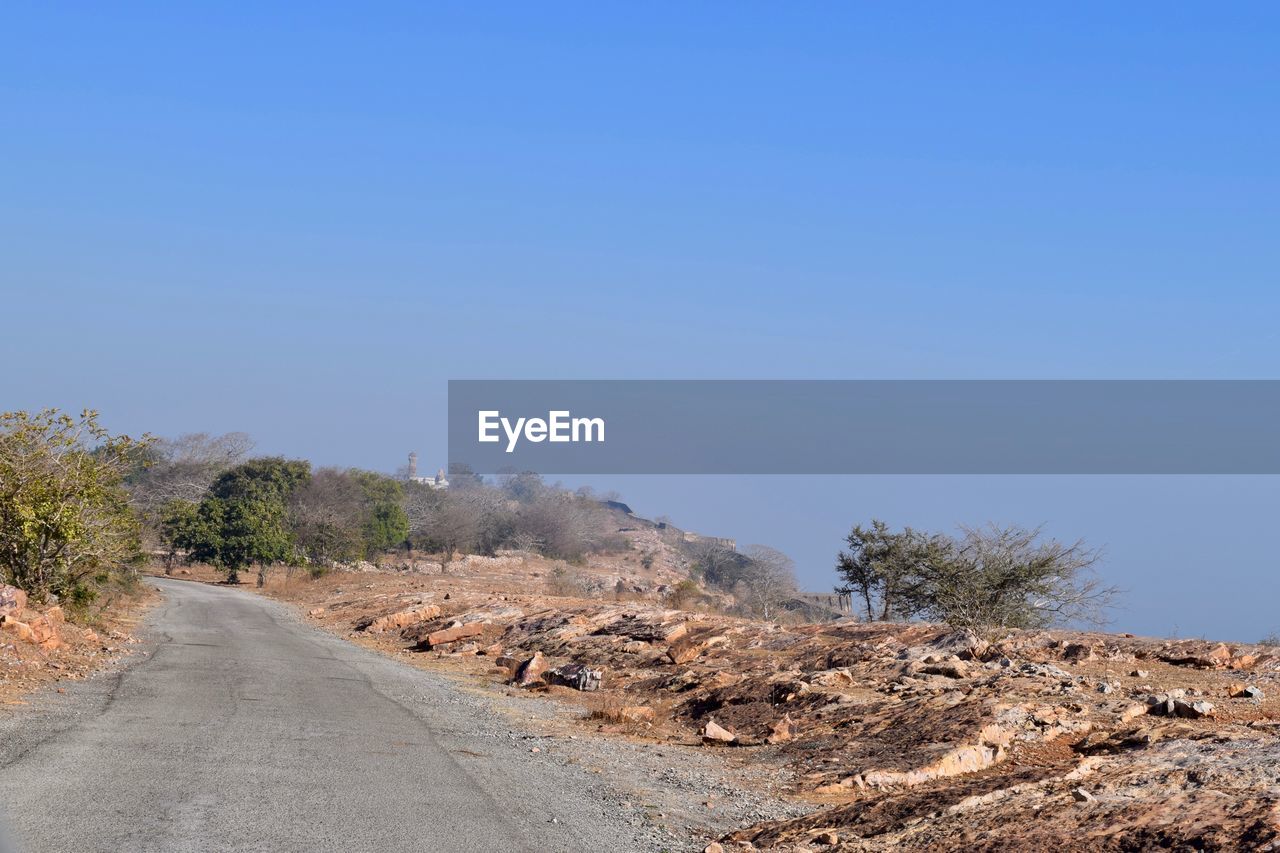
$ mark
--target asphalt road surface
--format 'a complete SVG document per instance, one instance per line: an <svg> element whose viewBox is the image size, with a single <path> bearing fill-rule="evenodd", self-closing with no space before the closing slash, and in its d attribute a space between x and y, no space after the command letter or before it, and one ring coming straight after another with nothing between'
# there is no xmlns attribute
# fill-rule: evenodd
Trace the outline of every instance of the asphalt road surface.
<svg viewBox="0 0 1280 853"><path fill-rule="evenodd" d="M118 673L89 680L0 725L0 811L8 821L18 851L382 851L649 850L652 840L632 835L594 796L585 770L536 761L505 722L459 698L459 691L440 678L355 646L299 622L289 609L246 592L180 581L156 581L166 600L149 616L150 647Z"/></svg>

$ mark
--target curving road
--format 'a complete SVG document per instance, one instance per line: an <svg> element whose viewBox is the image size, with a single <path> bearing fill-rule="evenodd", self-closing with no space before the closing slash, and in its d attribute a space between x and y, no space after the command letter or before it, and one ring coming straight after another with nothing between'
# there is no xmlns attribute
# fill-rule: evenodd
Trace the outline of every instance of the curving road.
<svg viewBox="0 0 1280 853"><path fill-rule="evenodd" d="M641 845L623 826L612 826L579 769L532 761L507 724L465 697L441 678L392 661L302 624L285 607L245 592L187 582L159 580L165 599L149 618L153 646L121 672L75 686L67 696L44 697L43 706L0 724L0 806L22 851L386 851L629 850Z"/></svg>

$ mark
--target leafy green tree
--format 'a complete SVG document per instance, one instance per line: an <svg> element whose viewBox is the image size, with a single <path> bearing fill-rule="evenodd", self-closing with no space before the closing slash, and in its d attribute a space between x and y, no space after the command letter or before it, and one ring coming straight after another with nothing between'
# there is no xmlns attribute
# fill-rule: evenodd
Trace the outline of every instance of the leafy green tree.
<svg viewBox="0 0 1280 853"><path fill-rule="evenodd" d="M122 480L151 443L148 436L135 440L123 435L113 436L98 423L98 413L87 409L77 418L49 408L33 414L23 411L0 413L0 581L19 586L39 602L55 595L73 604L88 603L113 572L128 571L140 558L139 524L129 506Z"/></svg>
<svg viewBox="0 0 1280 853"><path fill-rule="evenodd" d="M354 471L353 475L360 486L363 496L361 527L365 556L370 558L379 553L402 544L408 539L410 526L409 519L404 507L405 495L401 482L381 474L365 471Z"/></svg>
<svg viewBox="0 0 1280 853"><path fill-rule="evenodd" d="M158 529L160 540L165 546L164 562L166 574L172 574L179 552L187 546L183 543L190 541L194 538L192 533L199 521L199 506L196 502L180 499L174 499L165 503L160 509L158 514L159 518Z"/></svg>
<svg viewBox="0 0 1280 853"><path fill-rule="evenodd" d="M371 557L405 542L409 533L409 520L404 508L397 503L376 503L368 512L362 531L366 556Z"/></svg>
<svg viewBox="0 0 1280 853"><path fill-rule="evenodd" d="M182 540L192 559L209 563L224 570L230 583L239 583L239 572L254 564L258 566L257 586L264 586L267 566L290 559L293 552L293 538L289 523L289 502L295 491L310 480L310 464L304 461L284 459L280 457L263 457L249 460L230 469L217 477L200 503L195 518Z"/></svg>
<svg viewBox="0 0 1280 853"><path fill-rule="evenodd" d="M891 531L883 521L873 519L869 528L856 524L846 538L848 550L841 551L837 558L836 571L845 583L836 588L836 592L856 594L861 600L867 620L888 620L896 616L907 617L918 611L922 605L919 597L920 567L935 554L942 541L907 528L900 532Z"/></svg>

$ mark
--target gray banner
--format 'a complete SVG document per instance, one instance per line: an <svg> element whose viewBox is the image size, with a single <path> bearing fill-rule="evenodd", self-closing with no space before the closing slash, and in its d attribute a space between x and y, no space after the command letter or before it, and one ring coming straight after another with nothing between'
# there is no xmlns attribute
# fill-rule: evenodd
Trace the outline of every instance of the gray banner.
<svg viewBox="0 0 1280 853"><path fill-rule="evenodd" d="M1273 435L1280 420L1280 380L969 381L965 380L455 380L449 382L449 463L485 474L521 471L560 474L1280 474L1280 450Z"/></svg>

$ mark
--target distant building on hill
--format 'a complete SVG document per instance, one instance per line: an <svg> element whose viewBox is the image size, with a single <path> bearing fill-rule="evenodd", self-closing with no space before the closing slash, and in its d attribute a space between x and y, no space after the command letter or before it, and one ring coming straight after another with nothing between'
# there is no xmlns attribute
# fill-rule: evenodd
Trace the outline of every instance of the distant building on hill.
<svg viewBox="0 0 1280 853"><path fill-rule="evenodd" d="M711 543L731 551L736 551L736 540L731 538L710 536L700 534L690 531L682 531L682 537L683 541L690 544Z"/></svg>
<svg viewBox="0 0 1280 853"><path fill-rule="evenodd" d="M407 479L436 489L446 489L449 484L443 469L439 469L435 475L431 477L423 476L418 476L417 469L418 456L416 452L409 453L409 462L407 474Z"/></svg>

